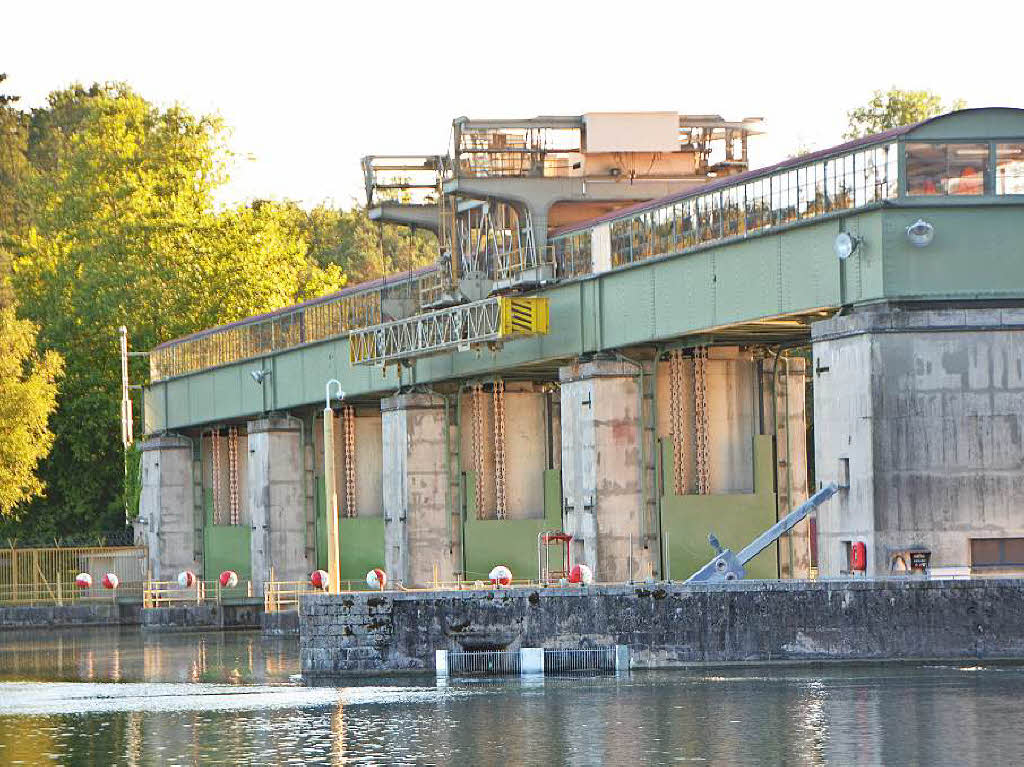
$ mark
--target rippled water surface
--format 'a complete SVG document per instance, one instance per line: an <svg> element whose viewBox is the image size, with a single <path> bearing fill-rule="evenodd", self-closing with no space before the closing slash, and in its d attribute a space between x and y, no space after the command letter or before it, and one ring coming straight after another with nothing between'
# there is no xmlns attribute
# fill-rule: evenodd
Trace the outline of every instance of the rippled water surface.
<svg viewBox="0 0 1024 767"><path fill-rule="evenodd" d="M720 764L1016 764L1024 758L1024 668L1013 665L885 665L733 668L687 672L635 672L625 677L549 678L540 682L457 680L440 686L430 677L354 680L343 687L303 687L299 678L296 640L264 639L255 633L149 634L127 630L0 632L0 764L134 765L139 764L404 764L671 764L693 762Z"/></svg>

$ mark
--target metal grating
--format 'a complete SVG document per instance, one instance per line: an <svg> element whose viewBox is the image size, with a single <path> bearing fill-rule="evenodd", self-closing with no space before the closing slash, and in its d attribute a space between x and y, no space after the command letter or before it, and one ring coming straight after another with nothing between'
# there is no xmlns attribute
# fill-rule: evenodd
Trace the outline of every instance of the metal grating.
<svg viewBox="0 0 1024 767"><path fill-rule="evenodd" d="M521 673L520 655L518 651L505 651L450 651L448 655L449 673L453 675L488 675L492 676L511 675L517 675Z"/></svg>
<svg viewBox="0 0 1024 767"><path fill-rule="evenodd" d="M616 668L616 655L614 646L600 648L572 649L544 649L544 674L605 671L614 672Z"/></svg>

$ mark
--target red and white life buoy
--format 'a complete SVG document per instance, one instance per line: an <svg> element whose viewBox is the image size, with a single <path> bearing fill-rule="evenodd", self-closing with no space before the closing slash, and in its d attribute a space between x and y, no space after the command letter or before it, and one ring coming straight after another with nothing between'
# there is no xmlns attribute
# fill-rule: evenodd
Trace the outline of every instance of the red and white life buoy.
<svg viewBox="0 0 1024 767"><path fill-rule="evenodd" d="M106 573L101 581L104 588L112 590L117 588L119 584L119 580L115 573Z"/></svg>
<svg viewBox="0 0 1024 767"><path fill-rule="evenodd" d="M384 590L387 581L387 577L385 571L379 568L375 568L367 572L366 579L367 585L371 588L380 590Z"/></svg>
<svg viewBox="0 0 1024 767"><path fill-rule="evenodd" d="M496 585L503 586L507 586L511 584L512 580L512 574L509 568L503 565L500 565L493 568L489 575L491 582Z"/></svg>
<svg viewBox="0 0 1024 767"><path fill-rule="evenodd" d="M231 570L226 570L221 573L219 577L220 585L224 588L232 588L238 585L238 576L236 572Z"/></svg>
<svg viewBox="0 0 1024 767"><path fill-rule="evenodd" d="M92 576L88 573L78 573L75 579L76 586L80 588L90 588L93 584Z"/></svg>
<svg viewBox="0 0 1024 767"><path fill-rule="evenodd" d="M195 585L196 581L196 576L194 572L190 570L179 572L177 579L178 584L183 588L189 588Z"/></svg>
<svg viewBox="0 0 1024 767"><path fill-rule="evenodd" d="M593 573L590 567L584 564L577 564L571 568L568 579L570 583L575 584L588 585L593 582Z"/></svg>
<svg viewBox="0 0 1024 767"><path fill-rule="evenodd" d="M311 574L310 581L313 587L317 589L326 590L329 584L329 576L327 572L323 570L316 570Z"/></svg>

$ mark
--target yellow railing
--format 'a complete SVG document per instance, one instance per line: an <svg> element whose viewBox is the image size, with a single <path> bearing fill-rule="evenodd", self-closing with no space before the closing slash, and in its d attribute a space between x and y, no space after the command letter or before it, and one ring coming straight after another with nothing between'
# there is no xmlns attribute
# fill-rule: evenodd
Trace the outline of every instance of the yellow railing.
<svg viewBox="0 0 1024 767"><path fill-rule="evenodd" d="M141 598L147 570L148 550L145 546L131 547L96 547L0 548L0 604L61 604L85 599L104 600ZM115 573L120 583L116 590L103 589L101 582L106 573ZM74 582L78 573L87 573L92 577L93 587L80 589Z"/></svg>
<svg viewBox="0 0 1024 767"><path fill-rule="evenodd" d="M300 581L266 581L264 587L264 607L266 612L280 612L298 609L300 599L305 594L324 593L315 587L307 580ZM340 582L340 593L364 592L369 590L364 580L346 580Z"/></svg>
<svg viewBox="0 0 1024 767"><path fill-rule="evenodd" d="M144 584L143 595L143 607L147 609L169 607L191 604L219 603L227 599L252 598L252 581L240 581L238 585L230 588L222 588L218 579L211 581L197 581L193 586L183 587L176 581L148 581Z"/></svg>

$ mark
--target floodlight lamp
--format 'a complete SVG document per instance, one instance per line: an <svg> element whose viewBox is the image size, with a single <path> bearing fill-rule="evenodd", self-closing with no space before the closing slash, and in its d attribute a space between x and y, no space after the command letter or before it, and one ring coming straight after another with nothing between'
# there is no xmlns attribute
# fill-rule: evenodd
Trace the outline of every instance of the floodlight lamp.
<svg viewBox="0 0 1024 767"><path fill-rule="evenodd" d="M272 371L268 370L261 369L258 369L250 371L250 375L254 381L258 384L262 384L266 378L272 374Z"/></svg>
<svg viewBox="0 0 1024 767"><path fill-rule="evenodd" d="M855 252L863 242L862 238L845 231L841 231L836 237L833 244L833 249L836 255L841 261L846 259Z"/></svg>
<svg viewBox="0 0 1024 767"><path fill-rule="evenodd" d="M933 241L935 230L932 224L922 219L918 219L916 222L907 227L906 234L909 241L913 246L920 248L926 247Z"/></svg>

